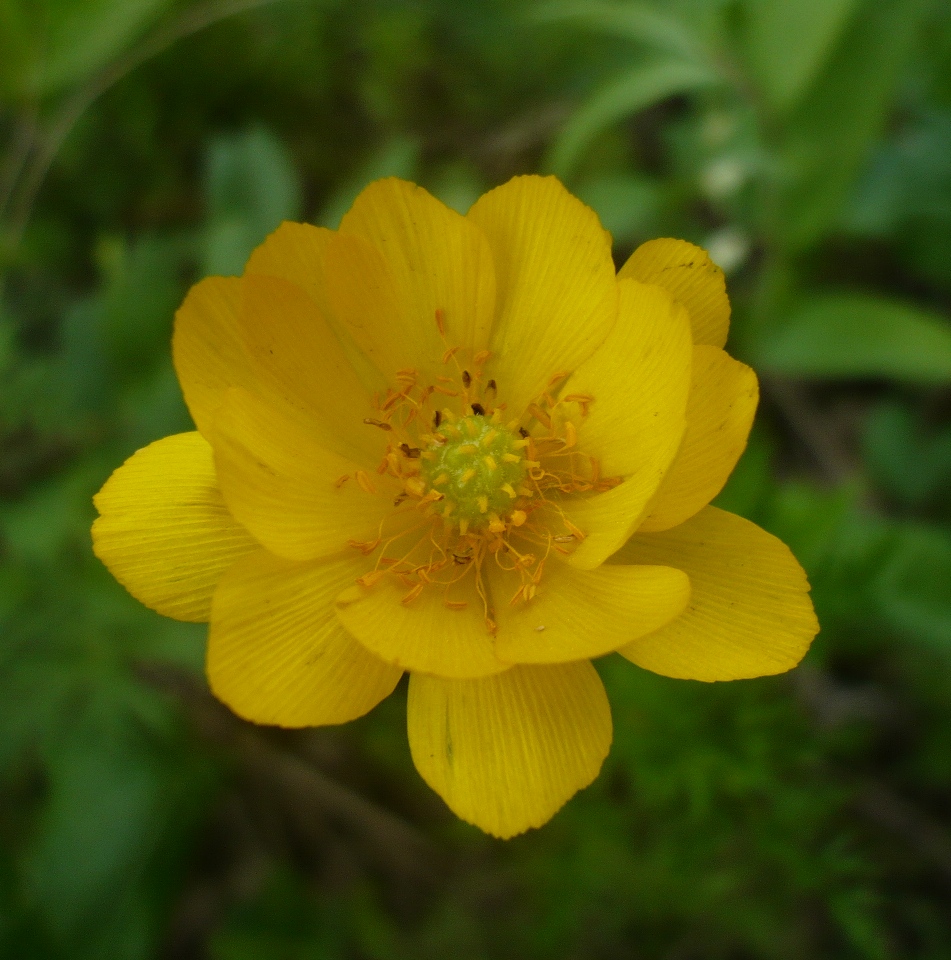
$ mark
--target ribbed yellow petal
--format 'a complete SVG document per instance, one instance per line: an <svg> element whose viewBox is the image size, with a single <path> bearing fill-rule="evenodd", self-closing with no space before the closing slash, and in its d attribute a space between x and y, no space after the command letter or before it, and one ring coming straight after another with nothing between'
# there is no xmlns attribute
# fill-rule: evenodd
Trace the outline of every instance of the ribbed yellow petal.
<svg viewBox="0 0 951 960"><path fill-rule="evenodd" d="M220 487L230 511L269 550L288 559L304 561L344 550L349 539L368 540L376 536L379 523L392 513L392 500L398 489L389 478L363 472L361 486L358 465L323 448L309 420L294 407L234 387L228 391L208 434L214 449Z"/></svg>
<svg viewBox="0 0 951 960"><path fill-rule="evenodd" d="M200 623L209 619L213 589L226 569L245 554L259 548L250 535L232 518L219 492L210 445L196 432L166 437L138 451L114 472L93 500L100 514L92 529L94 552L131 594L145 605L169 617Z"/></svg>
<svg viewBox="0 0 951 960"><path fill-rule="evenodd" d="M560 394L564 397L580 396L593 398L584 404L588 414L578 421L579 450L598 459L602 476L629 475L644 471L664 470L677 451L685 425L685 413L689 391L692 344L687 312L659 287L626 280L619 283L618 320L602 346L571 377Z"/></svg>
<svg viewBox="0 0 951 960"><path fill-rule="evenodd" d="M244 276L262 275L279 278L291 282L303 290L314 302L318 310L325 316L331 315L327 298L324 257L327 243L333 235L333 231L308 224L284 222L253 251L245 267Z"/></svg>
<svg viewBox="0 0 951 960"><path fill-rule="evenodd" d="M598 567L624 544L639 525L663 477L663 468L660 464L655 471L643 470L609 491L591 496L561 501L558 505L558 512L549 509L541 516L550 517L550 525L554 530L561 527L559 512L572 522L573 526L585 534L584 538L572 546L573 552L566 558L568 563L577 568L588 570Z"/></svg>
<svg viewBox="0 0 951 960"><path fill-rule="evenodd" d="M367 713L392 691L403 672L379 660L349 636L337 620L332 601L345 584L361 573L361 558L356 552L318 563L296 564L259 550L234 565L221 580L214 595L207 655L207 671L212 691L236 713L252 722L297 727L345 723Z"/></svg>
<svg viewBox="0 0 951 960"><path fill-rule="evenodd" d="M547 387L553 375L571 372L605 341L617 314L617 289L609 239L592 210L570 195L554 177L520 176L480 197L467 216L486 234L494 256L498 302L497 317L491 343L494 375L500 394L514 417L520 415L528 403Z"/></svg>
<svg viewBox="0 0 951 960"><path fill-rule="evenodd" d="M478 680L447 680L413 674L409 680L408 727L411 755L420 774L459 817L502 839L545 824L574 793L589 784L597 775L610 746L612 731L610 709L602 683L590 662L550 666L522 666L495 677Z"/></svg>
<svg viewBox="0 0 951 960"><path fill-rule="evenodd" d="M422 318L415 314L403 297L392 268L378 248L359 235L337 233L328 244L326 254L329 299L335 315L361 350L391 384L396 382L396 373L401 370L426 370L436 366L445 349L440 338L435 317Z"/></svg>
<svg viewBox="0 0 951 960"><path fill-rule="evenodd" d="M709 506L681 526L662 533L637 535L612 559L612 563L666 564L684 570L691 578L692 594L686 612L667 626L620 650L625 657L642 667L670 677L708 681L741 679L782 673L794 667L804 655L819 628L809 596L806 575L784 543L745 519Z"/></svg>
<svg viewBox="0 0 951 960"><path fill-rule="evenodd" d="M406 317L412 328L423 327L429 337L435 328L437 310L445 332L443 351L449 346L467 348L472 354L488 347L495 305L495 277L491 250L481 231L469 220L448 208L422 188L406 181L390 178L373 183L360 194L340 225L340 232L359 235L374 245L388 262L400 298L407 308Z"/></svg>
<svg viewBox="0 0 951 960"><path fill-rule="evenodd" d="M249 362L240 332L240 316L242 296L242 281L237 278L210 277L193 286L176 314L173 338L173 359L186 404L196 425L202 433L206 432L221 401L222 392L232 386L249 384Z"/></svg>
<svg viewBox="0 0 951 960"><path fill-rule="evenodd" d="M722 489L745 447L758 402L758 383L754 371L716 347L698 345L694 350L692 385L687 410L687 428L677 455L663 480L648 514L639 529L644 532L665 530L680 524L706 506Z"/></svg>
<svg viewBox="0 0 951 960"><path fill-rule="evenodd" d="M385 446L379 431L363 422L372 411L370 395L360 382L344 354L332 330L310 297L294 284L277 278L254 275L243 279L241 323L248 354L258 377L257 393L278 394L304 413L320 446L374 469L382 457Z"/></svg>
<svg viewBox="0 0 951 960"><path fill-rule="evenodd" d="M563 663L601 656L665 625L683 611L690 594L689 579L682 571L662 566L623 566L605 565L590 571L574 569L556 561L549 561L535 595L528 603L521 599L513 605L496 589L496 619L498 623L496 653L503 660L515 663Z"/></svg>
<svg viewBox="0 0 951 960"><path fill-rule="evenodd" d="M403 603L410 590L388 576L368 588L355 584L343 591L338 599L337 613L345 628L370 651L383 660L405 669L452 678L485 677L508 669L511 665L501 661L495 656L492 637L486 624L484 607L469 576L456 587L452 596L453 602L468 604L462 609L448 609L442 590L436 587L428 587L412 600Z"/></svg>
<svg viewBox="0 0 951 960"><path fill-rule="evenodd" d="M619 278L629 277L643 282L656 284L666 289L688 309L695 343L722 347L726 342L729 328L730 310L723 272L702 248L683 240L665 238L648 241L637 248L618 273Z"/></svg>
<svg viewBox="0 0 951 960"><path fill-rule="evenodd" d="M285 222L253 251L244 271L245 277L260 275L283 279L299 287L312 300L320 314L333 329L344 355L360 381L371 392L384 388L385 380L353 341L344 325L335 318L328 294L326 272L326 246L335 233L327 229L299 223Z"/></svg>

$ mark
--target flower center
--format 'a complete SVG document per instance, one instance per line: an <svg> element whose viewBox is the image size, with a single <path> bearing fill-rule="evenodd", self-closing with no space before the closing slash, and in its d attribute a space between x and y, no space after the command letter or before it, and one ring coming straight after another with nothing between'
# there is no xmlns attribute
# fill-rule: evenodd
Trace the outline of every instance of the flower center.
<svg viewBox="0 0 951 960"><path fill-rule="evenodd" d="M421 454L420 477L427 489L436 491L444 500L443 515L454 521L465 521L477 530L510 515L528 468L523 452L528 443L525 439L505 426L495 423L483 414L474 413L450 422L443 422L433 435L433 440Z"/></svg>

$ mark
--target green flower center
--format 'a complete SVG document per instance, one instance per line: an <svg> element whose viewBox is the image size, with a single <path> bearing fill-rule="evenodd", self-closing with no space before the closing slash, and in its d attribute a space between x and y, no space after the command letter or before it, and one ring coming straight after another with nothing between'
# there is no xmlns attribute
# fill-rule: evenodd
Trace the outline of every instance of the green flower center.
<svg viewBox="0 0 951 960"><path fill-rule="evenodd" d="M421 476L427 487L440 493L449 512L443 514L453 521L464 521L475 526L507 517L512 511L527 470L527 464L523 452L526 443L518 434L482 415L474 414L442 424L434 433L435 440L422 455Z"/></svg>

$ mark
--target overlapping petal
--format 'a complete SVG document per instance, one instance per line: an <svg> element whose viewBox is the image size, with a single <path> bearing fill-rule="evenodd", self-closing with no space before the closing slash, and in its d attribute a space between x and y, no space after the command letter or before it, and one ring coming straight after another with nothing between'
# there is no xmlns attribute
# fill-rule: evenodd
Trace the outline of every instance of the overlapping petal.
<svg viewBox="0 0 951 960"><path fill-rule="evenodd" d="M625 476L625 482L611 491L581 499L567 500L559 505L575 526L587 535L571 557L570 563L588 570L597 566L622 545L641 520L677 452L685 428L692 352L689 322L685 311L661 288L628 280L619 283L619 318L604 344L568 379L561 396L593 399L575 402L587 415L578 418L579 451L597 460L601 476Z"/></svg>
<svg viewBox="0 0 951 960"><path fill-rule="evenodd" d="M527 602L508 603L500 588L494 591L497 597L496 616L498 627L495 650L502 660L514 663L564 663L600 656L630 643L633 638L652 632L675 618L686 606L690 592L689 579L682 571L664 566L606 566L590 571L573 569L556 560L547 564L536 594ZM501 587L500 576L493 580Z"/></svg>
<svg viewBox="0 0 951 960"><path fill-rule="evenodd" d="M818 630L805 573L784 543L747 520L713 507L707 507L685 523L664 533L638 534L613 557L612 563L641 563L666 564L684 570L690 577L692 592L686 611L665 627L620 650L623 655L639 666L670 677L708 681L742 679L781 673L794 667L802 658Z"/></svg>
<svg viewBox="0 0 951 960"><path fill-rule="evenodd" d="M449 347L460 347L471 355L488 347L495 306L495 274L492 255L486 238L474 223L442 204L420 186L390 177L372 184L363 191L340 223L340 233L357 235L370 242L387 260L399 298L405 306L404 318L414 334L418 328L432 341L439 356ZM436 311L444 330L444 339L438 336Z"/></svg>
<svg viewBox="0 0 951 960"><path fill-rule="evenodd" d="M690 387L692 348L690 326L686 311L659 287L628 280L619 283L618 320L600 348L572 374L562 391L562 397L587 396L586 415L580 418L577 431L580 449L599 460L602 476L629 476L643 470L665 470L676 452L686 424L685 415Z"/></svg>
<svg viewBox="0 0 951 960"><path fill-rule="evenodd" d="M229 389L209 431L222 493L231 513L269 550L288 559L303 561L333 554L345 548L349 539L366 540L375 538L380 523L392 513L392 499L398 488L391 479L362 471L362 486L358 472L363 467L323 448L311 422L294 406L238 388Z"/></svg>
<svg viewBox="0 0 951 960"><path fill-rule="evenodd" d="M527 404L549 385L553 375L570 373L604 341L614 323L617 311L617 289L609 239L592 210L570 195L554 177L520 176L480 197L467 216L486 235L494 257L497 291L497 315L491 341L493 374L513 416L520 416Z"/></svg>
<svg viewBox="0 0 951 960"><path fill-rule="evenodd" d="M368 712L393 690L403 671L376 658L346 633L335 615L333 603L338 591L362 573L366 560L352 551L342 556L305 565L283 560L259 549L232 566L221 580L214 595L207 656L207 671L212 691L242 717L255 722L291 727L345 723Z"/></svg>
<svg viewBox="0 0 951 960"><path fill-rule="evenodd" d="M193 286L176 314L172 345L175 368L187 407L200 432L205 433L220 405L222 392L233 386L249 384L253 379L239 328L242 294L242 282L239 278L209 277Z"/></svg>
<svg viewBox="0 0 951 960"><path fill-rule="evenodd" d="M328 229L300 223L284 222L253 251L245 268L244 276L249 277L259 275L278 278L294 284L310 298L325 321L330 325L344 355L362 384L371 392L385 388L386 382L380 371L373 365L355 343L346 328L335 315L329 298L326 271L326 247L336 233Z"/></svg>
<svg viewBox="0 0 951 960"><path fill-rule="evenodd" d="M696 346L693 352L692 384L687 410L687 427L677 455L666 474L647 515L639 529L645 532L665 530L682 523L709 503L723 488L745 447L758 402L758 382L754 371L716 347Z"/></svg>
<svg viewBox="0 0 951 960"><path fill-rule="evenodd" d="M413 760L421 775L459 817L498 837L507 838L545 823L573 794L594 780L608 751L612 736L610 709L602 683L589 661L551 666L520 666L500 675L476 680L448 680L416 674L411 675L408 704L408 731Z"/></svg>
<svg viewBox="0 0 951 960"><path fill-rule="evenodd" d="M248 532L231 517L219 490L210 446L197 432L169 436L138 451L114 472L93 500L100 514L92 529L94 551L121 584L142 603L164 615L185 621L204 622L210 617L212 592L222 575L234 562L259 547Z"/></svg>
<svg viewBox="0 0 951 960"><path fill-rule="evenodd" d="M684 240L664 238L648 241L637 248L618 273L618 278L632 278L642 282L656 284L668 290L689 312L695 343L723 347L726 342L729 328L730 308L723 272L711 259L705 250Z"/></svg>
<svg viewBox="0 0 951 960"><path fill-rule="evenodd" d="M388 576L368 589L356 583L340 594L337 605L338 616L348 631L370 651L381 659L404 669L451 678L472 678L489 676L506 670L511 666L496 657L492 637L486 624L486 610L471 577L464 578L452 593L452 602L466 606L450 610L442 590L436 587L425 589L410 601L406 600L409 589Z"/></svg>

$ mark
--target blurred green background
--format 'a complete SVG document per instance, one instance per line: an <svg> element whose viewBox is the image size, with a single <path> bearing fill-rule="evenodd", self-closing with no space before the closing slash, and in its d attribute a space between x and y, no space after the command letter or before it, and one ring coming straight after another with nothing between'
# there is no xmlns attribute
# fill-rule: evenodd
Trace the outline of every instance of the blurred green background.
<svg viewBox="0 0 951 960"><path fill-rule="evenodd" d="M364 960L459 958L566 960L874 960L951 958L951 144L951 5L941 0L676 0L537 3L496 0L0 0L0 954L19 960ZM727 271L735 313L730 349L760 371L764 398L748 451L719 502L782 536L808 569L823 630L802 668L785 677L718 685L668 681L610 657L599 663L614 706L615 744L600 778L542 830L502 844L455 820L412 770L405 738L403 688L367 718L343 728L289 733L244 725L209 697L202 674L204 628L161 619L129 598L90 553L91 495L124 458L146 442L190 427L170 364L171 317L188 286L206 273L238 273L250 249L285 217L334 226L361 186L384 174L413 178L458 209L515 173L553 172L602 215L620 261L644 238L674 235L704 244Z"/></svg>

